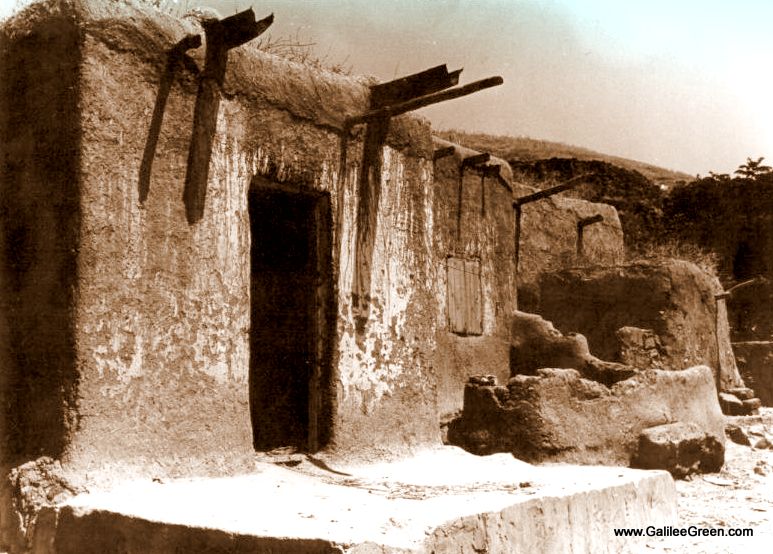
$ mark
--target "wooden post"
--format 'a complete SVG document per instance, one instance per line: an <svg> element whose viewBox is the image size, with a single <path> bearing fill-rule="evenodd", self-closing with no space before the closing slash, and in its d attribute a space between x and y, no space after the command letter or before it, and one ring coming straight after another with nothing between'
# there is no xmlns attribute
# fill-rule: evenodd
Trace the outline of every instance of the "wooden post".
<svg viewBox="0 0 773 554"><path fill-rule="evenodd" d="M189 223L195 223L203 216L209 167L216 128L221 89L225 76L227 63L228 51L255 38L264 32L273 22L273 14L259 21L255 20L254 12L251 8L219 21L206 21L202 23L207 40L205 62L200 81L194 112L192 137L189 152L183 198Z"/></svg>
<svg viewBox="0 0 773 554"><path fill-rule="evenodd" d="M144 203L149 193L152 168L167 102L173 84L175 72L182 66L194 73L198 74L198 68L193 60L187 56L186 52L191 49L198 48L202 44L201 35L187 35L173 46L167 53L167 62L159 84L159 89L157 95L140 167L139 176L138 194L140 202Z"/></svg>
<svg viewBox="0 0 773 554"><path fill-rule="evenodd" d="M603 216L600 214L589 217L580 219L577 223L577 230L576 253L578 261L584 257L583 248L583 243L584 227L603 221Z"/></svg>

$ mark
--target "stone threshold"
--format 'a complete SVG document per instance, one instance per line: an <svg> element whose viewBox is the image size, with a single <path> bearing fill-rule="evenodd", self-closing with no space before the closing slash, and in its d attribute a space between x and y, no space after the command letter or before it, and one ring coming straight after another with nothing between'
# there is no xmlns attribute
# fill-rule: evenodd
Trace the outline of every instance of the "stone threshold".
<svg viewBox="0 0 773 554"><path fill-rule="evenodd" d="M238 554L250 552L303 553L534 552L625 552L642 550L644 541L614 538L613 528L674 525L676 521L676 489L669 473L616 467L560 465L533 466L505 454L477 457L452 446L422 452L401 461L329 469L309 460L277 463L258 462L253 473L234 477L156 482L149 480L119 483L109 490L95 491L73 497L54 512L41 514L34 551L78 554L203 552Z"/></svg>

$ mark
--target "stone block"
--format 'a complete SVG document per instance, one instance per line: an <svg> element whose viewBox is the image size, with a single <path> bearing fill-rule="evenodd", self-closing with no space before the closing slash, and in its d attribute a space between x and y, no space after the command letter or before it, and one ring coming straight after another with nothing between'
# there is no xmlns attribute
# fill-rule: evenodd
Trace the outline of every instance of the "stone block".
<svg viewBox="0 0 773 554"><path fill-rule="evenodd" d="M735 396L742 401L754 399L755 397L755 392L749 388L742 387L740 388L730 388L725 391Z"/></svg>
<svg viewBox="0 0 773 554"><path fill-rule="evenodd" d="M746 431L741 427L737 425L732 423L728 423L725 428L725 433L727 437L734 442L741 445L747 446L751 446L750 438Z"/></svg>
<svg viewBox="0 0 773 554"><path fill-rule="evenodd" d="M640 434L638 448L632 466L644 469L663 469L668 471L676 478L682 478L693 473L709 473L719 471L724 463L724 444L713 435L708 433L695 423L676 422L646 429Z"/></svg>
<svg viewBox="0 0 773 554"><path fill-rule="evenodd" d="M761 402L759 398L750 398L752 399L742 400L742 404L747 415L755 413L761 406Z"/></svg>
<svg viewBox="0 0 773 554"><path fill-rule="evenodd" d="M734 416L739 415L747 415L742 401L734 395L726 392L721 392L719 395L719 401L723 414Z"/></svg>

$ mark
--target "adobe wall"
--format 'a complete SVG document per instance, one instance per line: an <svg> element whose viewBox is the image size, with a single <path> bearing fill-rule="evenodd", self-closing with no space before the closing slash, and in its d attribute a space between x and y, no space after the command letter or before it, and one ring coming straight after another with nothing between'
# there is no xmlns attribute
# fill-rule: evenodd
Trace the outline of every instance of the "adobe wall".
<svg viewBox="0 0 773 554"><path fill-rule="evenodd" d="M0 390L0 475L9 467L40 455L57 456L62 453L71 431L76 425L77 380L74 319L73 315L77 283L76 252L79 233L79 121L77 111L77 69L80 63L77 32L67 16L55 13L39 22L35 33L20 32L11 40L5 32L0 33L0 205Z"/></svg>
<svg viewBox="0 0 773 554"><path fill-rule="evenodd" d="M516 307L516 297L514 267L514 221L512 208L511 173L507 163L496 158L478 167L467 167L460 174L461 160L480 153L454 144L454 155L437 159L434 170L434 232L436 252L446 263L449 256L480 260L480 280L482 307L482 333L478 335L464 335L453 332L449 325L448 290L448 272L444 266L439 272L436 288L440 305L440 318L438 322L436 362L438 410L442 420L462 407L464 385L471 375L491 374L506 382L510 375L509 352L509 319ZM446 147L453 144L436 138L436 148ZM499 177L492 174L486 175L484 171L498 167ZM460 175L461 179L461 209L459 204Z"/></svg>
<svg viewBox="0 0 773 554"><path fill-rule="evenodd" d="M633 263L605 268L573 269L544 274L539 280L540 300L537 311L563 332L579 332L587 337L591 352L603 359L620 362L623 345L618 330L624 327L651 330L657 338L657 363L650 367L679 370L698 365L711 366L718 387L739 386L740 379L732 353L725 311L718 311L714 295L722 291L719 281L689 262L669 260L659 263Z"/></svg>
<svg viewBox="0 0 773 554"><path fill-rule="evenodd" d="M536 189L513 181L512 171L506 162L494 157L481 166L466 168L462 174L461 217L458 210L461 160L481 153L435 138L436 148L454 146L454 155L438 159L435 163L435 238L437 255L480 259L483 308L483 333L465 336L450 331L448 317L447 272L439 272L438 300L441 305L441 318L438 323L436 360L438 381L438 408L442 421L462 409L464 384L471 375L495 375L500 383L506 383L511 373L511 319L523 294L525 306L531 307L537 294L537 279L542 272L579 265L604 265L621 263L624 257L623 233L615 207L560 195L524 205L522 209L518 276L514 271L515 241L513 199L533 193ZM600 214L604 221L584 228L583 257L577 257L577 221ZM498 166L500 177L484 176L485 170Z"/></svg>
<svg viewBox="0 0 773 554"><path fill-rule="evenodd" d="M4 191L29 183L30 198L14 197L12 208L23 213L35 234L29 272L17 277L18 256L6 256L3 284L32 287L27 296L9 295L25 313L6 312L4 344L27 349L4 360L24 360L10 375L35 385L28 399L37 411L18 413L16 424L61 429L44 452L62 458L72 471L138 470L155 474L218 473L250 467L252 449L248 393L249 285L249 229L247 193L256 175L295 191L314 191L329 198L332 211L335 328L329 448L342 451L354 448L395 450L438 439L434 376L431 362L438 311L433 291L440 262L432 251L432 146L428 124L405 116L392 121L380 171L382 185L369 204L359 204L362 128L342 142L343 119L367 109L368 90L365 82L315 71L260 53L248 45L230 52L202 216L190 223L183 192L197 86L191 71L177 68L173 76L149 173L146 149L166 62L164 52L187 33L202 33L194 21L181 22L121 4L53 1L39 4L5 26L13 35L10 62L22 65L15 55L40 61L30 85L4 89L3 102L15 100L17 117L32 121L29 132L50 137L41 144L5 123L4 136L11 138L6 156L27 160L24 170L3 175ZM360 268L362 227L373 222L366 268ZM358 290L359 309L353 306L354 280L367 273L368 291ZM57 24L57 36L68 48L45 37L46 28ZM61 98L61 105L38 106L34 98ZM204 46L189 54L202 67ZM29 446L21 455L30 458L42 452ZM55 334L50 343L40 338L47 327ZM6 243L20 240L4 229ZM3 383L3 393L21 385ZM31 270L48 277L33 280Z"/></svg>
<svg viewBox="0 0 773 554"><path fill-rule="evenodd" d="M578 266L622 264L624 257L624 237L617 210L610 205L591 202L558 194L548 198L522 205L518 278L519 293L530 294L540 274L544 272ZM603 221L585 227L583 234L583 258L578 258L576 250L578 221L601 214ZM538 189L514 182L514 197L521 197L534 193Z"/></svg>

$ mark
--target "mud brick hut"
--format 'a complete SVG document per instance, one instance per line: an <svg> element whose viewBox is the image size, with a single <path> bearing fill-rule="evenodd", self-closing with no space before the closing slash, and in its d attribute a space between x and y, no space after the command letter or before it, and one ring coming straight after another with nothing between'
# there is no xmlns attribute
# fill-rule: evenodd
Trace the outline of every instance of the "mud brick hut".
<svg viewBox="0 0 773 554"><path fill-rule="evenodd" d="M118 3L53 1L36 4L6 24L3 40L2 138L3 142L3 378L3 454L10 465L46 454L86 471L113 466L235 465L258 449L291 446L302 448L409 445L434 440L437 434L431 361L440 309L436 284L445 259L433 246L432 140L428 123L412 117L395 117L375 140L369 126L349 127L346 119L371 110L369 83L296 65L244 45L227 53L227 61L202 57L215 43L185 51L185 36L206 34L195 20L181 21ZM219 87L217 71L222 73L222 95L207 88Z"/></svg>
<svg viewBox="0 0 773 554"><path fill-rule="evenodd" d="M86 472L107 467L217 471L240 466L254 450L290 446L306 449L396 448L438 440L438 393L461 396L437 363L466 341L507 340L504 319L515 307L510 176L505 163L432 138L428 122L406 114L377 121L357 118L375 108L369 81L308 68L262 53L249 43L211 56L219 43L211 20L179 20L122 3L53 0L36 3L3 26L0 104L2 143L2 334L3 463L8 467L46 455ZM453 297L466 275L477 279L468 299ZM502 373L508 352L500 346L501 357L484 369ZM446 73L443 88L455 83L459 73ZM457 320L463 306L470 321Z"/></svg>
<svg viewBox="0 0 773 554"><path fill-rule="evenodd" d="M464 386L471 374L493 374L505 382L510 376L511 316L517 308L516 265L525 280L571 264L581 255L586 263L617 263L622 255L622 233L615 209L574 199L548 198L513 213L513 198L538 193L513 182L506 162L433 137L429 122L407 113L431 101L450 100L502 82L497 78L458 87L459 74L440 66L413 77L382 84L299 65L260 51L249 41L271 25L271 16L257 22L251 10L220 21L205 15L179 20L127 1L44 0L3 23L0 35L0 470L0 530L18 532L20 513L87 485L133 476L160 478L196 475L225 475L253 469L255 452L281 448L370 457L441 444L441 423L462 408ZM5 477L24 474L39 479L44 498L22 498ZM579 225L601 215L604 222L586 231L582 249L576 241Z"/></svg>

